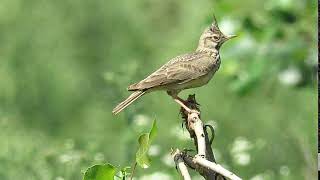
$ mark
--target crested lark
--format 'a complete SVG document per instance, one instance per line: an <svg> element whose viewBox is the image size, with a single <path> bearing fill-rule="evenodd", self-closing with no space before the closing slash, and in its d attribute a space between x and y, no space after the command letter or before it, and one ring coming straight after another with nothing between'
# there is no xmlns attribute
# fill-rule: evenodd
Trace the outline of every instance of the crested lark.
<svg viewBox="0 0 320 180"><path fill-rule="evenodd" d="M190 53L178 56L172 59L140 82L133 84L128 87L128 90L133 92L128 98L116 106L113 110L113 114L117 114L133 102L144 94L158 90L164 90L179 104L190 113L195 111L190 109L184 104L184 100L178 97L178 94L181 90L203 86L208 83L220 66L220 59L219 50L222 44L235 36L231 35L227 36L222 33L219 28L215 17L210 27L206 28L200 38L198 46L195 52Z"/></svg>

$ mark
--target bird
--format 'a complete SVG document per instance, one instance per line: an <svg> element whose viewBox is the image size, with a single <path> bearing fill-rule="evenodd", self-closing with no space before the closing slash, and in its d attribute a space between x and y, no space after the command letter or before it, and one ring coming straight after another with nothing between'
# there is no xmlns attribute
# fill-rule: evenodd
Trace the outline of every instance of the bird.
<svg viewBox="0 0 320 180"><path fill-rule="evenodd" d="M235 35L224 35L219 28L217 21L213 14L213 21L211 25L204 30L200 37L196 50L193 52L180 55L172 59L144 79L131 85L126 89L133 92L130 96L115 107L112 112L115 116L125 108L142 96L148 93L158 91L167 91L167 94L171 96L175 102L176 102L189 113L198 112L189 108L185 105L185 101L178 96L178 93L185 89L200 87L206 85L212 78L217 70L219 69L221 61L219 51L222 45L227 41L237 36Z"/></svg>

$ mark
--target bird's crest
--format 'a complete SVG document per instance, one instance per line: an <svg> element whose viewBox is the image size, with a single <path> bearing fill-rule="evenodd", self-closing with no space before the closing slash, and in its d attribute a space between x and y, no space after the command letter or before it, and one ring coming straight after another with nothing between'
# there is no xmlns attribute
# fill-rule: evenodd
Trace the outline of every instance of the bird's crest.
<svg viewBox="0 0 320 180"><path fill-rule="evenodd" d="M217 20L214 14L213 15L213 21L210 28L211 31L219 30L219 28Z"/></svg>

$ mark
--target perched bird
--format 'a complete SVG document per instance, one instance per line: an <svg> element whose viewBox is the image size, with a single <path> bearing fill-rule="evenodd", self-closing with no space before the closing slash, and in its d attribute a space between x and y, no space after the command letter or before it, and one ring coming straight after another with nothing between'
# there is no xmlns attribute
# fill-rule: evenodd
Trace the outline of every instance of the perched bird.
<svg viewBox="0 0 320 180"><path fill-rule="evenodd" d="M219 50L223 43L232 38L236 35L224 35L219 29L215 16L212 25L204 30L200 38L197 49L193 52L178 56L172 59L157 70L144 79L137 83L133 84L128 87L128 90L133 92L128 98L116 106L113 110L113 114L117 114L140 97L150 92L160 90L164 90L179 104L190 113L194 111L190 109L184 104L184 100L178 97L178 94L181 90L203 86L208 83L220 66L220 59Z"/></svg>

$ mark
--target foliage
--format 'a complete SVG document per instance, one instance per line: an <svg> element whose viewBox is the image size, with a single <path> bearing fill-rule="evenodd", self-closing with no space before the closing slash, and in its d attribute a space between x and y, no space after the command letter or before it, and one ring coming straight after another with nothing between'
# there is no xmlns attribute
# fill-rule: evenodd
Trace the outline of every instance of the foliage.
<svg viewBox="0 0 320 180"><path fill-rule="evenodd" d="M95 165L89 168L86 172L84 176L83 180L113 180L115 175L116 175L116 169L113 165L109 164L105 164L107 165Z"/></svg>
<svg viewBox="0 0 320 180"><path fill-rule="evenodd" d="M110 164L105 164L107 165L95 165L87 169L84 175L84 176L83 180L112 180L117 178L122 179L127 179L125 178L129 175L134 173L130 172L131 168L129 167L122 168L118 173L118 176L116 176L117 170L114 166ZM150 165L150 160L147 153L148 153L149 148L157 133L157 129L156 122L155 119L149 133L145 133L140 135L138 139L139 143L139 147L137 152L136 153L136 162L140 167L144 168L148 168ZM131 170L133 171L136 169L134 168Z"/></svg>
<svg viewBox="0 0 320 180"><path fill-rule="evenodd" d="M156 121L154 121L154 122L151 129L149 133L141 134L138 140L139 142L139 146L138 150L136 154L136 161L139 166L143 168L148 168L150 165L150 161L148 156L148 152L151 144L155 137L157 133Z"/></svg>

